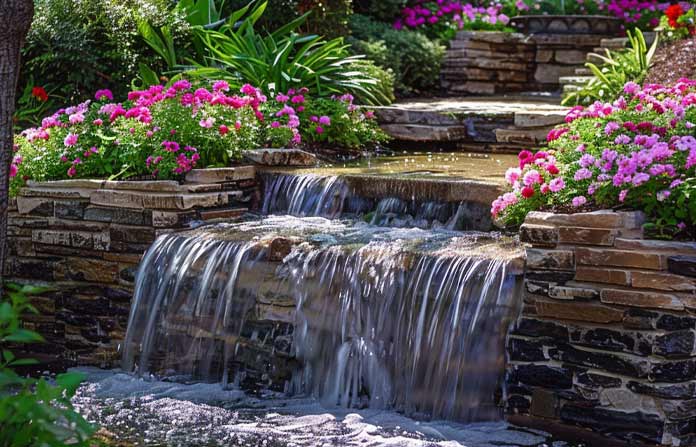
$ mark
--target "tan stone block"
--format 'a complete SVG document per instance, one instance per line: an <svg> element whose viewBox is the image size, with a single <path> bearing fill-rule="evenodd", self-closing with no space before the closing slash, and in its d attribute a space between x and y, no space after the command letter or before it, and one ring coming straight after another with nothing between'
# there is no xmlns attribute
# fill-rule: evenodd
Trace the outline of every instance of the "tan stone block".
<svg viewBox="0 0 696 447"><path fill-rule="evenodd" d="M191 194L189 193L151 193L115 190L99 190L94 192L91 198L91 204L96 205L110 206L139 209L171 209L186 210L199 207L201 208L221 206L229 204L229 198L241 196L241 191L236 191L216 193Z"/></svg>
<svg viewBox="0 0 696 447"><path fill-rule="evenodd" d="M70 231L52 230L33 230L32 233L32 242L37 243L53 245L71 246L71 235Z"/></svg>
<svg viewBox="0 0 696 447"><path fill-rule="evenodd" d="M42 216L54 216L54 203L52 199L50 199L39 197L31 197L19 196L16 198L18 213L21 215L25 215L32 214Z"/></svg>
<svg viewBox="0 0 696 447"><path fill-rule="evenodd" d="M192 183L217 183L256 178L255 177L255 166L237 166L239 167L218 168L196 169L191 170L186 176L186 181Z"/></svg>
<svg viewBox="0 0 696 447"><path fill-rule="evenodd" d="M574 227L559 227L559 243L591 245L609 246L613 245L616 234L616 230L610 229L586 228Z"/></svg>
<svg viewBox="0 0 696 447"><path fill-rule="evenodd" d="M555 61L562 64L577 65L581 65L585 63L586 55L587 54L585 51L564 49L555 51L554 57Z"/></svg>
<svg viewBox="0 0 696 447"><path fill-rule="evenodd" d="M70 179L66 180L58 180L43 182L39 182L32 180L27 180L27 187L34 189L99 189L103 186L104 180L86 179Z"/></svg>
<svg viewBox="0 0 696 447"><path fill-rule="evenodd" d="M688 292L696 290L696 281L682 276L665 273L655 272L633 271L631 274L631 285L636 288L661 290L670 291Z"/></svg>
<svg viewBox="0 0 696 447"><path fill-rule="evenodd" d="M61 199L83 199L91 197L89 196L96 190L85 188L64 188L66 189L58 188L22 188L20 191L20 196L25 197L37 197Z"/></svg>
<svg viewBox="0 0 696 447"><path fill-rule="evenodd" d="M118 279L118 264L113 262L96 259L78 258L72 257L63 260L56 265L55 274L57 279L76 281L83 281L105 283L116 283Z"/></svg>
<svg viewBox="0 0 696 447"><path fill-rule="evenodd" d="M553 50L537 50L536 53L535 58L535 62L547 63L552 61L554 54Z"/></svg>
<svg viewBox="0 0 696 447"><path fill-rule="evenodd" d="M202 220L227 219L231 220L236 219L240 217L249 210L248 208L242 207L235 207L237 208L205 210L199 213Z"/></svg>
<svg viewBox="0 0 696 447"><path fill-rule="evenodd" d="M621 322L624 314L623 310L618 309L597 304L570 301L566 302L560 301L553 302L549 301L536 301L535 306L537 315L544 317L556 318L560 319L598 323L606 323Z"/></svg>
<svg viewBox="0 0 696 447"><path fill-rule="evenodd" d="M557 299L566 300L585 299L585 300L598 298L599 294L598 290L590 288L559 286L553 286L549 288L549 297Z"/></svg>
<svg viewBox="0 0 696 447"><path fill-rule="evenodd" d="M665 294L653 292L644 292L631 290L613 289L605 289L601 291L600 298L603 303L635 307L664 309L675 310L684 310L684 305L677 296L670 294Z"/></svg>
<svg viewBox="0 0 696 447"><path fill-rule="evenodd" d="M528 269L568 270L572 270L575 266L574 259L574 252L571 250L550 250L535 248L530 248L526 250L526 265Z"/></svg>
<svg viewBox="0 0 696 447"><path fill-rule="evenodd" d="M129 264L133 264L135 265L139 264L142 258L142 254L118 253L107 252L103 254L103 259L110 261L121 263Z"/></svg>
<svg viewBox="0 0 696 447"><path fill-rule="evenodd" d="M602 283L609 284L626 285L630 285L630 276L631 272L624 270L620 270L604 268L598 268L586 267L577 267L575 279L577 281Z"/></svg>
<svg viewBox="0 0 696 447"><path fill-rule="evenodd" d="M576 250L576 264L593 266L597 267L602 266L628 267L655 270L663 270L666 266L666 256L658 253L629 251L610 249L599 249L578 247Z"/></svg>
<svg viewBox="0 0 696 447"><path fill-rule="evenodd" d="M652 251L656 251L673 254L696 255L696 242L687 242L669 241L653 240L616 238L614 246L618 249L627 250Z"/></svg>
<svg viewBox="0 0 696 447"><path fill-rule="evenodd" d="M178 182L171 180L134 181L128 181L120 180L118 181L104 181L101 189L125 190L136 191L161 192L178 192L182 190L181 186Z"/></svg>
<svg viewBox="0 0 696 447"><path fill-rule="evenodd" d="M564 111L527 111L523 112L516 112L514 115L514 127L528 128L549 127L564 123L565 113Z"/></svg>
<svg viewBox="0 0 696 447"><path fill-rule="evenodd" d="M525 223L544 225L553 225L592 228L621 228L624 224L624 213L622 213L606 210L585 213L569 214L561 214L546 212L531 212L526 216Z"/></svg>

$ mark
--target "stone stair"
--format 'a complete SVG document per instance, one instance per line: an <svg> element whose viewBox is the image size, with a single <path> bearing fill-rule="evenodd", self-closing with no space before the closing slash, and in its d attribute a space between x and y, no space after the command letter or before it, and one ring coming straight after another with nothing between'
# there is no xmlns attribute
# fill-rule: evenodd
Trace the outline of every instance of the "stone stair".
<svg viewBox="0 0 696 447"><path fill-rule="evenodd" d="M567 109L557 105L558 98L509 97L499 96L497 97L481 97L451 98L431 100L414 100L385 107L376 108L377 117L383 130L400 143L424 145L429 144L442 148L480 152L517 153L521 148L538 146L543 143L549 130L554 126L563 122Z"/></svg>
<svg viewBox="0 0 696 447"><path fill-rule="evenodd" d="M591 70L586 67L575 68L573 75L559 77L559 82L561 86L561 91L563 96L574 92L585 86L593 77ZM586 63L592 63L600 66L604 61L596 55L606 55L606 50L613 51L624 49L629 45L629 40L623 36L618 38L607 38L601 39L599 47L596 47L592 53L588 53L586 57ZM644 33L647 45L650 46L654 41L656 33Z"/></svg>

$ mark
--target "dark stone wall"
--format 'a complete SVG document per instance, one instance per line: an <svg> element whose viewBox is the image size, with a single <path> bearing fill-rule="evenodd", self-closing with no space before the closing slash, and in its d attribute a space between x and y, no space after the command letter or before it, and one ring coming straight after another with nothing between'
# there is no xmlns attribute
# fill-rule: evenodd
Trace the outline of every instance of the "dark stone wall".
<svg viewBox="0 0 696 447"><path fill-rule="evenodd" d="M507 413L559 425L572 425L635 445L641 443L675 446L696 445L696 284L696 243L643 240L641 234L642 214L623 212L597 212L572 215L531 212L521 230L521 239L528 243L523 311L508 339Z"/></svg>

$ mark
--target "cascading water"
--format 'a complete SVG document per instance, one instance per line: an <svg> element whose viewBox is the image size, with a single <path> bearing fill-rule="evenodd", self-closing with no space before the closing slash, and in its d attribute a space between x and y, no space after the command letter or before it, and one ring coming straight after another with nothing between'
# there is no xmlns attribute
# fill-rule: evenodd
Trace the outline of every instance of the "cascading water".
<svg viewBox="0 0 696 447"><path fill-rule="evenodd" d="M419 199L414 195L407 199L390 196L374 199L363 197L356 193L346 179L338 176L324 176L313 174L276 174L264 174L264 198L262 210L263 215L284 214L302 217L311 216L319 216L328 218L355 217L365 218L374 225L404 228L410 228L462 230L489 229L488 206L483 210L484 218L480 217L482 211L480 205L468 202L445 202Z"/></svg>
<svg viewBox="0 0 696 447"><path fill-rule="evenodd" d="M347 184L339 177L277 175L266 182L263 211L271 216L238 223L201 228L186 234L161 236L144 257L138 275L124 348L123 367L129 371L181 376L187 379L240 383L239 357L249 339L259 337L246 325L268 296L284 297L296 307L283 332L293 342L289 354L298 363L284 389L290 393L315 396L328 406L394 408L410 415L466 421L495 419L500 416L495 397L504 371L504 344L508 325L518 315L519 249L512 239L489 233L447 231L446 227L465 210L461 205L426 202L416 204L394 198L370 201L353 196ZM368 224L361 220L329 220L319 217L272 216L276 213L334 218L376 209L371 222L392 226L402 213L412 211L430 228L435 221L441 229L396 228ZM273 243L280 238L291 246L278 258Z"/></svg>

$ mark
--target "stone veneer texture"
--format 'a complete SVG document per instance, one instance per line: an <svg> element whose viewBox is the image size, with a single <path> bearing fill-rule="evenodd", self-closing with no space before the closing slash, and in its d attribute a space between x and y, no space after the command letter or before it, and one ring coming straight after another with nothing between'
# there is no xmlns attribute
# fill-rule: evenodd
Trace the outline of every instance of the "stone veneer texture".
<svg viewBox="0 0 696 447"><path fill-rule="evenodd" d="M107 367L115 366L119 360L118 345L124 339L134 284L134 276L142 255L159 235L189 229L192 222L224 220L240 216L259 199L254 166L233 168L194 170L189 173L184 184L172 181L131 181L71 180L30 184L23 188L12 205L8 222L9 254L4 273L10 281L49 285L53 290L32 300L40 314L25 316L26 326L40 332L48 342L32 346L31 353L42 360L60 359L64 365L80 364Z"/></svg>
<svg viewBox="0 0 696 447"><path fill-rule="evenodd" d="M559 77L574 75L576 69L584 66L586 55L601 45L602 38L610 37L605 35L571 34L550 34L528 35L517 33L463 31L458 33L446 55L441 72L441 86L450 95L488 95L535 91L552 91L559 90Z"/></svg>
<svg viewBox="0 0 696 447"><path fill-rule="evenodd" d="M544 421L590 428L609 437L622 439L631 444L642 442L673 446L696 445L696 244L641 239L642 214L634 212L601 211L571 215L531 212L520 230L521 241L528 242L523 312L508 340L507 395L507 413Z"/></svg>

